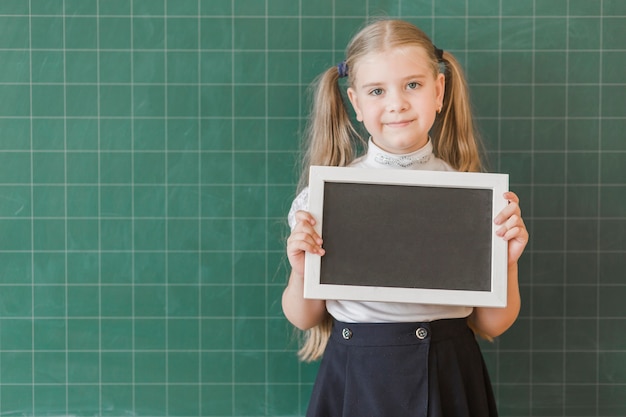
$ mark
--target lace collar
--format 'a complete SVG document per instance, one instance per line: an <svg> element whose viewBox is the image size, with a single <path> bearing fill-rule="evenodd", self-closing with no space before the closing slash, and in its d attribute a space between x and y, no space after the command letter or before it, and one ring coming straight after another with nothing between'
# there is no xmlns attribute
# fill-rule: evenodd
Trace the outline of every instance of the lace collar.
<svg viewBox="0 0 626 417"><path fill-rule="evenodd" d="M371 137L368 142L368 146L367 159L379 165L382 165L394 168L407 169L417 165L425 164L430 161L433 155L433 147L430 138L425 146L411 153L402 155L389 153L383 150L372 142Z"/></svg>

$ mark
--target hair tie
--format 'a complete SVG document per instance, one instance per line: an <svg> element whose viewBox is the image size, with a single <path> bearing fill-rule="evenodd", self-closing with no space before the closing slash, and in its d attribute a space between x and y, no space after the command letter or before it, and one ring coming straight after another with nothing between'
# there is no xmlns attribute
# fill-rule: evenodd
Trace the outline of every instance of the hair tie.
<svg viewBox="0 0 626 417"><path fill-rule="evenodd" d="M348 76L348 67L345 61L341 61L338 65L337 63L337 68L339 76L339 78L343 78L347 76Z"/></svg>
<svg viewBox="0 0 626 417"><path fill-rule="evenodd" d="M439 63L444 61L443 55L444 51L443 50L438 48L434 45L433 46L435 55Z"/></svg>

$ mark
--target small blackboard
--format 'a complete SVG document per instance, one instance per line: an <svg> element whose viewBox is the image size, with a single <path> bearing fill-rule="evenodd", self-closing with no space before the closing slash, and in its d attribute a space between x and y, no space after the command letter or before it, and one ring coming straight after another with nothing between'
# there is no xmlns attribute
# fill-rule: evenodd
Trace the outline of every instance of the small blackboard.
<svg viewBox="0 0 626 417"><path fill-rule="evenodd" d="M343 167L313 167L310 171L309 194L309 210L317 220L316 229L323 239L326 253L323 257L307 253L305 271L305 298L408 302L477 306L506 306L506 270L507 244L495 235L494 216L507 204L502 195L508 188L508 175L493 174L403 170L377 170Z"/></svg>

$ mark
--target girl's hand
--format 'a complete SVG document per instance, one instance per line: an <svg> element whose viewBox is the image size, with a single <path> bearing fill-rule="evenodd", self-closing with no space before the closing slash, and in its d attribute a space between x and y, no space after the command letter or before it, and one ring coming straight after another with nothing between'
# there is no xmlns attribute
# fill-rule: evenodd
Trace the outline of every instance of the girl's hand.
<svg viewBox="0 0 626 417"><path fill-rule="evenodd" d="M512 192L507 192L502 196L510 203L498 214L494 220L495 224L500 226L496 231L496 235L508 241L508 259L509 265L517 263L529 239L529 235L521 215L518 196Z"/></svg>
<svg viewBox="0 0 626 417"><path fill-rule="evenodd" d="M282 304L284 314L291 323L302 330L307 330L321 323L327 315L324 299L304 299L304 266L305 256L307 252L320 255L324 255L324 251L321 247L322 240L313 227L317 223L310 213L305 211L298 211L295 216L296 223L287 241L287 255L292 268L288 283L283 293Z"/></svg>
<svg viewBox="0 0 626 417"><path fill-rule="evenodd" d="M292 268L292 272L300 275L304 275L304 261L306 252L320 255L324 255L324 249L321 248L322 240L315 230L314 226L316 222L312 215L308 212L300 210L296 214L296 224L291 233L287 241L287 255Z"/></svg>

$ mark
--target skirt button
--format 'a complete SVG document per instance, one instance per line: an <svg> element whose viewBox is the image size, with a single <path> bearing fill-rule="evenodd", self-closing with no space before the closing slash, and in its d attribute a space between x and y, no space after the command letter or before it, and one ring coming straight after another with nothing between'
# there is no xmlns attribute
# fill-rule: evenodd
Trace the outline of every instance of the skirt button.
<svg viewBox="0 0 626 417"><path fill-rule="evenodd" d="M416 337L421 340L425 339L428 335L428 330L424 328L421 327L417 329L415 333L416 333Z"/></svg>
<svg viewBox="0 0 626 417"><path fill-rule="evenodd" d="M353 334L351 330L348 328L344 328L342 331L342 337L346 340L347 340L351 339Z"/></svg>

